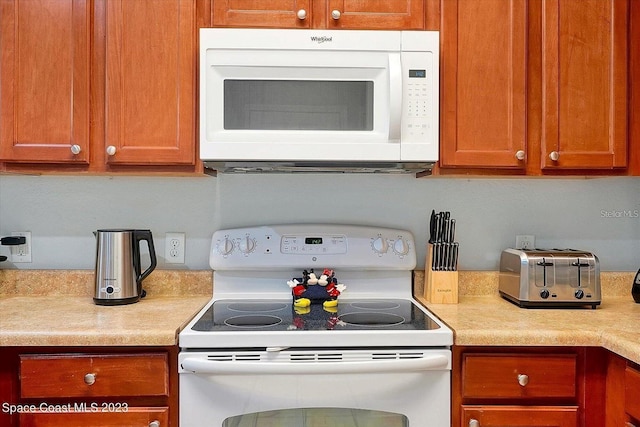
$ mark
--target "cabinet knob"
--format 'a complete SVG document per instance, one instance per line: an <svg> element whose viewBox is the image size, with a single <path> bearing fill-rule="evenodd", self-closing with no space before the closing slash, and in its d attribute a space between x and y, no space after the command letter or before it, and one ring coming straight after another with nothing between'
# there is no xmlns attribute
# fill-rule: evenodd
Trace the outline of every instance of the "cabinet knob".
<svg viewBox="0 0 640 427"><path fill-rule="evenodd" d="M297 18L300 20L305 20L307 16L307 13L305 9L299 9L297 13Z"/></svg>
<svg viewBox="0 0 640 427"><path fill-rule="evenodd" d="M96 374L92 373L88 373L84 376L84 380L85 384L90 385L94 384L96 380Z"/></svg>
<svg viewBox="0 0 640 427"><path fill-rule="evenodd" d="M161 425L159 421L158 420L154 420L149 423L149 427L160 427Z"/></svg>
<svg viewBox="0 0 640 427"><path fill-rule="evenodd" d="M525 159L525 151L523 150L518 150L515 155L516 159L521 161Z"/></svg>
<svg viewBox="0 0 640 427"><path fill-rule="evenodd" d="M475 419L471 419L469 422L468 426L471 427L480 427L480 425L479 421Z"/></svg>
<svg viewBox="0 0 640 427"><path fill-rule="evenodd" d="M106 148L106 152L109 156L113 156L116 152L116 147L111 145Z"/></svg>
<svg viewBox="0 0 640 427"><path fill-rule="evenodd" d="M333 10L331 13L331 17L335 20L339 20L341 16L341 12L338 10Z"/></svg>
<svg viewBox="0 0 640 427"><path fill-rule="evenodd" d="M71 145L70 149L72 154L76 155L80 153L82 150L80 145L74 144L75 145Z"/></svg>
<svg viewBox="0 0 640 427"><path fill-rule="evenodd" d="M518 374L517 378L518 380L519 385L524 387L525 386L528 384L529 380L529 379L528 375L522 374Z"/></svg>
<svg viewBox="0 0 640 427"><path fill-rule="evenodd" d="M549 154L549 158L553 161L558 161L559 157L559 153L557 151L553 151Z"/></svg>

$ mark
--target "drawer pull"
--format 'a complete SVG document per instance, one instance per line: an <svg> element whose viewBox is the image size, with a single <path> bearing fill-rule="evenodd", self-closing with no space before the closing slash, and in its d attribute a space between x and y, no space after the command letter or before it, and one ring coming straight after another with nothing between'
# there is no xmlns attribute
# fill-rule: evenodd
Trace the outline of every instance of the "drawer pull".
<svg viewBox="0 0 640 427"><path fill-rule="evenodd" d="M160 427L161 425L159 421L158 420L154 420L149 423L149 427Z"/></svg>
<svg viewBox="0 0 640 427"><path fill-rule="evenodd" d="M527 385L529 381L529 379L528 375L522 374L518 374L518 377L517 377L519 385L523 387Z"/></svg>
<svg viewBox="0 0 640 427"><path fill-rule="evenodd" d="M92 373L89 373L84 376L84 380L85 384L90 385L94 384L96 379L96 375Z"/></svg>
<svg viewBox="0 0 640 427"><path fill-rule="evenodd" d="M479 421L475 419L471 419L468 426L471 427L480 427L480 425Z"/></svg>

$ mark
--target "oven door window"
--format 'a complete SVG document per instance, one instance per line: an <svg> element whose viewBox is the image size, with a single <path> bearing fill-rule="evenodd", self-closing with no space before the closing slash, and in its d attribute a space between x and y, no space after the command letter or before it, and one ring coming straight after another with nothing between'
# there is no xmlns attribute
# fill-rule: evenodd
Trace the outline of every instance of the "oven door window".
<svg viewBox="0 0 640 427"><path fill-rule="evenodd" d="M373 131L374 96L372 81L297 80L235 80L229 79L224 81L224 130L300 130L323 131Z"/></svg>
<svg viewBox="0 0 640 427"><path fill-rule="evenodd" d="M312 426L330 426L353 427L365 426L370 427L408 427L409 425L407 417L394 413L371 410L335 408L307 408L303 409L290 409L260 412L227 418L223 423L222 427L289 427Z"/></svg>

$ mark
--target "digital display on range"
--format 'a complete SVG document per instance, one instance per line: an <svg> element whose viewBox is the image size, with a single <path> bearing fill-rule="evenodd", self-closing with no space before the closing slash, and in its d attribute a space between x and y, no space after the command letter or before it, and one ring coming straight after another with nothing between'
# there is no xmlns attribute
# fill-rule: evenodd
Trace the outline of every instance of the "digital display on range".
<svg viewBox="0 0 640 427"><path fill-rule="evenodd" d="M320 237L306 237L305 240L305 244L314 245L319 245L323 243L323 239Z"/></svg>
<svg viewBox="0 0 640 427"><path fill-rule="evenodd" d="M423 69L419 70L411 70L410 68L409 73L409 77L412 78L426 78L426 70Z"/></svg>

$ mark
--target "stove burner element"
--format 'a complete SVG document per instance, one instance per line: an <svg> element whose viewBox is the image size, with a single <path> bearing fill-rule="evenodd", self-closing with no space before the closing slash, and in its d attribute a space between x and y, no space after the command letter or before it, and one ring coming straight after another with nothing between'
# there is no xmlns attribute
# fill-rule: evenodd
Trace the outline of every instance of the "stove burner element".
<svg viewBox="0 0 640 427"><path fill-rule="evenodd" d="M339 320L347 324L368 327L381 327L397 325L404 323L405 319L404 317L398 315L387 313L362 312L360 313L348 313L338 316Z"/></svg>
<svg viewBox="0 0 640 427"><path fill-rule="evenodd" d="M272 312L281 310L287 307L287 303L280 303L258 302L238 302L236 303L229 304L227 308L232 311L243 312Z"/></svg>
<svg viewBox="0 0 640 427"><path fill-rule="evenodd" d="M237 316L226 319L224 323L229 326L243 328L258 328L274 326L280 324L282 321L282 319L278 317L270 315L243 315L241 316Z"/></svg>
<svg viewBox="0 0 640 427"><path fill-rule="evenodd" d="M394 302L386 301L371 301L367 302L355 302L350 304L352 307L360 309L379 310L388 310L395 309L400 307L398 303Z"/></svg>

